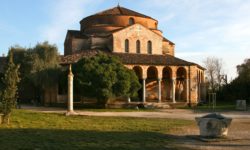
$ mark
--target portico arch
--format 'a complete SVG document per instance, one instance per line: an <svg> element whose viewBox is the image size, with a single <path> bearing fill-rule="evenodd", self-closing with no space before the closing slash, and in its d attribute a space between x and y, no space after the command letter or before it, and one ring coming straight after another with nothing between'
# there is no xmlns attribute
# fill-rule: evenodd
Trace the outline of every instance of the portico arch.
<svg viewBox="0 0 250 150"><path fill-rule="evenodd" d="M146 94L147 100L151 101L149 100L153 101L151 100L157 100L158 98L157 91L158 93L158 86L157 82L158 78L158 71L156 67L154 66L150 66L147 70L146 88L146 90L147 96Z"/></svg>
<svg viewBox="0 0 250 150"><path fill-rule="evenodd" d="M183 67L179 67L177 70L176 76L177 74L176 83L176 91L175 95L177 99L177 101L183 101L188 98L185 96L188 94L184 94L187 92L186 84L188 83L185 82L187 78L187 72L185 68Z"/></svg>
<svg viewBox="0 0 250 150"><path fill-rule="evenodd" d="M143 69L139 66L134 66L133 69L136 74L138 78L138 79L142 79L143 75Z"/></svg>
<svg viewBox="0 0 250 150"><path fill-rule="evenodd" d="M142 101L143 99L143 89L145 85L143 83L143 71L142 67L138 66L134 66L133 69L138 78L140 85L141 83L141 88L138 92L138 98L132 99L134 101Z"/></svg>
<svg viewBox="0 0 250 150"><path fill-rule="evenodd" d="M172 70L171 68L167 66L168 67L164 67L162 71L162 95L163 99L168 100L172 99L172 94L171 89L172 91Z"/></svg>

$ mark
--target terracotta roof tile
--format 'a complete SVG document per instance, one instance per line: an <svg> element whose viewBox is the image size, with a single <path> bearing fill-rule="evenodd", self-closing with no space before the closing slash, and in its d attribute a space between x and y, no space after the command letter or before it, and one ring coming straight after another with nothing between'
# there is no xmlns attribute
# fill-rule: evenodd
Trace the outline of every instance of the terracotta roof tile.
<svg viewBox="0 0 250 150"><path fill-rule="evenodd" d="M173 56L169 55L155 55L141 54L121 53L113 53L96 50L88 50L77 54L64 56L61 57L61 63L62 65L66 65L71 63L75 63L79 60L84 57L89 57L94 56L99 53L102 52L107 54L110 55L116 56L121 59L121 61L125 64L152 65L160 65L179 66L190 66L195 65L202 69L204 69L204 68L197 64L183 60Z"/></svg>
<svg viewBox="0 0 250 150"><path fill-rule="evenodd" d="M90 16L105 15L123 15L132 16L136 16L141 17L154 19L150 17L145 15L129 9L122 7L119 6L109 9L103 11L95 14Z"/></svg>

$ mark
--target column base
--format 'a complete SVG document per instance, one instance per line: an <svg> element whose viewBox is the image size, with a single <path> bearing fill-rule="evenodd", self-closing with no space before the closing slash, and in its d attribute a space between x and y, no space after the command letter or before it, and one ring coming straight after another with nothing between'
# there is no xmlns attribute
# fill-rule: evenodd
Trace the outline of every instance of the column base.
<svg viewBox="0 0 250 150"><path fill-rule="evenodd" d="M67 111L65 114L65 116L77 115L79 114L73 111Z"/></svg>

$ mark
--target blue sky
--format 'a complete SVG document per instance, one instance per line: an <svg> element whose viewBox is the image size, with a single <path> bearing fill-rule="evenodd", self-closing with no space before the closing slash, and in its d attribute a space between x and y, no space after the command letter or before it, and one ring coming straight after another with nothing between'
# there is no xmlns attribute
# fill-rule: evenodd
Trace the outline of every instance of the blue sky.
<svg viewBox="0 0 250 150"><path fill-rule="evenodd" d="M78 30L80 28L79 21L83 18L94 13L117 6L118 2L122 6L153 17L159 21L159 27L163 32L165 37L172 41L176 44L176 56L183 59L201 64L206 57L213 56L220 58L224 61L224 72L229 75L229 79L233 78L237 75L235 67L239 64L243 63L244 59L250 58L250 0L135 0L46 0L1 0L0 11L0 55L7 53L9 47L17 44L24 47L32 47L38 42L48 41L57 45L61 54L63 54L63 44L66 33L68 29L74 29Z"/></svg>

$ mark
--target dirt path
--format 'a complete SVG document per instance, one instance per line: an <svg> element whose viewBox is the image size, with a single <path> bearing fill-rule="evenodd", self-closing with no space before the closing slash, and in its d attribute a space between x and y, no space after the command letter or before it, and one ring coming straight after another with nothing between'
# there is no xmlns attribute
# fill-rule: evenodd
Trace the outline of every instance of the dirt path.
<svg viewBox="0 0 250 150"><path fill-rule="evenodd" d="M79 110L75 110L76 114L76 115L91 116L106 116L133 117L152 118L172 118L190 120L194 120L195 117L199 117L208 114L208 112L194 112L193 110L183 109L166 109L164 110L160 110L156 112L132 111L134 112L99 112L89 111ZM66 110L62 108L44 107L24 106L22 106L22 109L25 109L39 112L50 113L66 113ZM250 111L231 111L229 112L221 112L221 114L227 117L230 117L234 119L249 119L250 121Z"/></svg>

